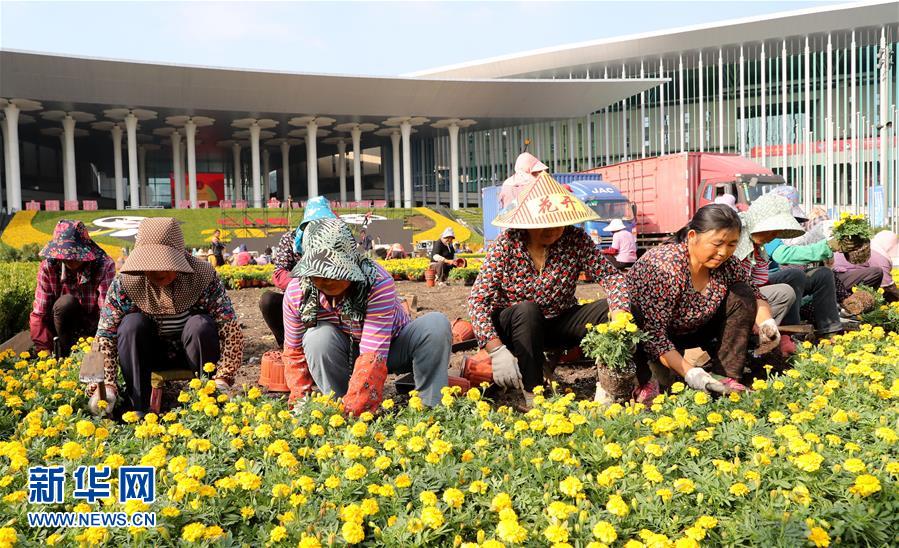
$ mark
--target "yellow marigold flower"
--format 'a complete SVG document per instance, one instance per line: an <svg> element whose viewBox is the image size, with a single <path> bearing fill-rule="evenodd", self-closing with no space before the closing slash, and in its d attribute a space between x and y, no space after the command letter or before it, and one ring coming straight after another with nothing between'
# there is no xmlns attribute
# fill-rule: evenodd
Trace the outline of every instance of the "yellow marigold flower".
<svg viewBox="0 0 899 548"><path fill-rule="evenodd" d="M93 435L96 429L94 424L90 421L85 420L81 420L76 423L76 430L79 435L83 437L88 437Z"/></svg>
<svg viewBox="0 0 899 548"><path fill-rule="evenodd" d="M695 484L691 479L687 478L678 478L673 483L675 490L682 493L689 494L695 491Z"/></svg>
<svg viewBox="0 0 899 548"><path fill-rule="evenodd" d="M609 457L617 459L623 455L623 451L620 445L617 443L612 442L612 443L605 444L604 449L605 452Z"/></svg>
<svg viewBox="0 0 899 548"><path fill-rule="evenodd" d="M282 526L276 526L270 533L269 540L274 543L280 542L286 538L288 534L286 528Z"/></svg>
<svg viewBox="0 0 899 548"><path fill-rule="evenodd" d="M794 464L803 471L810 472L817 471L824 459L821 455L815 452L809 452L798 456L793 459Z"/></svg>
<svg viewBox="0 0 899 548"><path fill-rule="evenodd" d="M604 543L609 545L615 541L618 537L617 533L613 525L606 521L599 521L593 526L592 532L595 538Z"/></svg>
<svg viewBox="0 0 899 548"><path fill-rule="evenodd" d="M398 488L404 488L409 487L412 483L411 477L406 474L402 474L398 476L393 484Z"/></svg>
<svg viewBox="0 0 899 548"><path fill-rule="evenodd" d="M184 540L188 542L195 542L199 540L203 537L206 528L204 524L196 522L183 526L181 537Z"/></svg>
<svg viewBox="0 0 899 548"><path fill-rule="evenodd" d="M619 517L624 517L629 514L630 509L626 502L622 498L622 497L616 494L610 496L606 504L607 511Z"/></svg>
<svg viewBox="0 0 899 548"><path fill-rule="evenodd" d="M321 543L316 537L303 534L298 545L298 548L321 548Z"/></svg>
<svg viewBox="0 0 899 548"><path fill-rule="evenodd" d="M74 461L80 459L85 454L85 450L79 443L70 441L63 444L59 455L68 460L72 460Z"/></svg>
<svg viewBox="0 0 899 548"><path fill-rule="evenodd" d="M869 496L877 492L881 491L881 485L878 478L869 474L865 474L857 477L854 485L848 490L852 493L864 497Z"/></svg>
<svg viewBox="0 0 899 548"><path fill-rule="evenodd" d="M549 524L544 531L544 537L549 541L555 543L560 543L567 542L569 535L567 528L563 525L559 524Z"/></svg>
<svg viewBox="0 0 899 548"><path fill-rule="evenodd" d="M574 498L582 491L583 486L582 482L578 478L568 475L560 484L560 489L564 495Z"/></svg>
<svg viewBox="0 0 899 548"><path fill-rule="evenodd" d="M360 524L353 522L345 522L341 529L341 535L348 544L359 544L365 537L364 528Z"/></svg>
<svg viewBox="0 0 899 548"><path fill-rule="evenodd" d="M348 480L353 481L359 480L367 474L367 470L362 464L356 463L345 471L344 475Z"/></svg>
<svg viewBox="0 0 899 548"><path fill-rule="evenodd" d="M866 467L865 463L861 459L855 458L850 458L843 462L843 468L852 473L857 473L865 471Z"/></svg>
<svg viewBox="0 0 899 548"><path fill-rule="evenodd" d="M421 501L423 505L432 506L437 504L437 498L436 494L430 491L422 491L419 496L419 500Z"/></svg>
<svg viewBox="0 0 899 548"><path fill-rule="evenodd" d="M809 532L808 536L808 540L817 547L822 547L827 548L830 544L830 538L827 532L823 528L819 527L813 527Z"/></svg>
<svg viewBox="0 0 899 548"><path fill-rule="evenodd" d="M738 482L730 486L729 491L732 495L739 497L743 497L751 491L743 482Z"/></svg>
<svg viewBox="0 0 899 548"><path fill-rule="evenodd" d="M444 524L444 517L442 512L434 506L429 506L422 509L421 520L424 524L432 529L436 529L440 527Z"/></svg>

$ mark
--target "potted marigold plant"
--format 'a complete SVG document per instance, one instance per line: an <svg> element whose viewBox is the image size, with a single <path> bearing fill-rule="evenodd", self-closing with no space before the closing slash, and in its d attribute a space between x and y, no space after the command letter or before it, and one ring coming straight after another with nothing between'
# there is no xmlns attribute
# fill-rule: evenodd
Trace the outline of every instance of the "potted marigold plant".
<svg viewBox="0 0 899 548"><path fill-rule="evenodd" d="M839 219L833 224L833 238L839 243L839 247L848 261L854 264L860 264L866 262L870 257L870 240L872 236L872 231L865 215L854 215L844 211Z"/></svg>
<svg viewBox="0 0 899 548"><path fill-rule="evenodd" d="M595 360L597 369L597 384L615 400L626 400L630 398L636 382L636 368L633 357L637 344L645 339L646 335L633 322L633 316L628 313L621 313L612 321L597 325L587 324L587 333L581 342L581 347L587 357Z"/></svg>

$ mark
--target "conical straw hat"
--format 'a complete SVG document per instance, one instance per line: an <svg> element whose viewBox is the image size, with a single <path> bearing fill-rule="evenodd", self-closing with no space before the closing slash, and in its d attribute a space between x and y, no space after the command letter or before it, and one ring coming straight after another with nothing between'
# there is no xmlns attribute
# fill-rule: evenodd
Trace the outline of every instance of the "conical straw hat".
<svg viewBox="0 0 899 548"><path fill-rule="evenodd" d="M548 173L544 172L529 186L522 190L518 197L518 204L512 209L499 215L491 223L499 227L525 229L558 227L572 225L593 220L600 220L599 216L580 200L554 180Z"/></svg>

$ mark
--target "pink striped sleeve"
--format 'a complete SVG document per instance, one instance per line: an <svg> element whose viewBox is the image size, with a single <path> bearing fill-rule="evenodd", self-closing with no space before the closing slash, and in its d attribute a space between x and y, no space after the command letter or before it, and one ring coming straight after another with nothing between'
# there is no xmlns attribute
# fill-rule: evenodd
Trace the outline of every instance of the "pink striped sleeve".
<svg viewBox="0 0 899 548"><path fill-rule="evenodd" d="M302 345L302 341L305 330L305 326L301 320L299 312L299 307L302 301L302 292L299 279L292 279L286 289L282 307L284 324L284 344L285 348L299 349Z"/></svg>
<svg viewBox="0 0 899 548"><path fill-rule="evenodd" d="M395 282L385 271L379 267L379 277L369 295L369 299L360 342L360 353L376 353L386 359L392 338L394 322L397 312L397 294Z"/></svg>

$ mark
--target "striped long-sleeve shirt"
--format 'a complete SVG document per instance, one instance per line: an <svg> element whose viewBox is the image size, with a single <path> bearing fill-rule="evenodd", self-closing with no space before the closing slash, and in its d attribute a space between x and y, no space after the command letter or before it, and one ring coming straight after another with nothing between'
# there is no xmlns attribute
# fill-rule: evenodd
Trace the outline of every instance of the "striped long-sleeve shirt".
<svg viewBox="0 0 899 548"><path fill-rule="evenodd" d="M400 304L394 279L378 264L378 277L370 292L365 316L362 322L355 321L343 315L338 306L332 307L323 293L321 297L316 321L331 323L359 344L360 354L375 353L386 359L388 355L391 341L411 319ZM306 328L300 317L303 296L299 279L292 279L287 288L283 304L283 313L285 333L284 341L285 349L297 349L301 347Z"/></svg>

